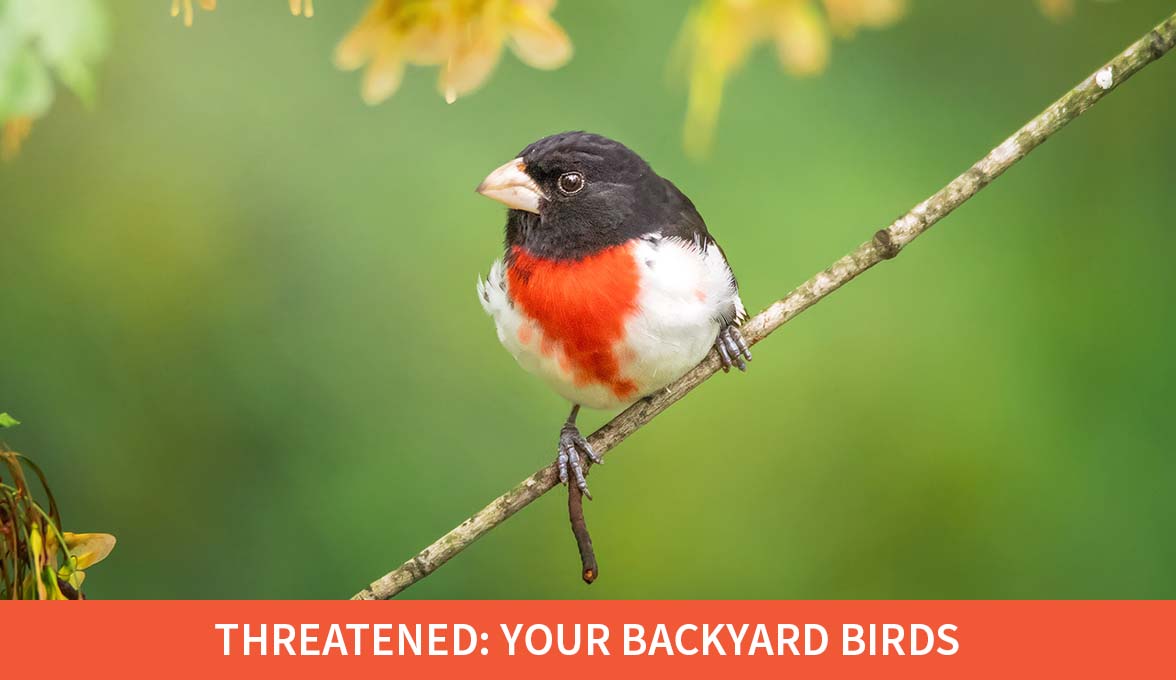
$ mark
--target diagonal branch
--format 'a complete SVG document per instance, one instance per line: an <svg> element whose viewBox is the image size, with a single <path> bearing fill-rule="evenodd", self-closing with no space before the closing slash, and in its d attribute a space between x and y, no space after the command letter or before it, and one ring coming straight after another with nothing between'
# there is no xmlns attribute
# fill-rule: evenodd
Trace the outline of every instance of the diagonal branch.
<svg viewBox="0 0 1176 680"><path fill-rule="evenodd" d="M884 229L748 321L741 331L749 344L757 343L776 329L879 262L895 257L904 247L990 183L1002 173L1137 72L1164 55L1176 45L1176 13L1065 94L957 178ZM404 563L355 595L352 599L388 599L427 576L492 529L557 485L556 467L549 465L537 471ZM665 390L635 403L588 438L593 448L603 455L718 371L719 360L713 351L705 360Z"/></svg>

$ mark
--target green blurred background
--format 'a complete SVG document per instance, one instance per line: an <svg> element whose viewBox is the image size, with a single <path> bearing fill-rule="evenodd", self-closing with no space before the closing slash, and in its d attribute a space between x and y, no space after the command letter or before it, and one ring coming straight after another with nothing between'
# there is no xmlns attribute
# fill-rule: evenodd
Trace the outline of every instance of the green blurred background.
<svg viewBox="0 0 1176 680"><path fill-rule="evenodd" d="M688 3L564 0L554 15L575 41L576 58L560 72L533 71L508 55L485 89L450 106L434 93L435 70L411 71L401 92L378 108L360 102L357 76L335 71L329 56L365 3L319 1L313 21L291 18L275 3L226 2L185 30L161 2L112 3L115 36L93 112L64 94L14 162L0 166L0 406L25 422L3 437L46 467L70 530L114 532L119 547L86 581L90 598L336 598L350 596L549 460L566 406L504 353L474 295L474 280L500 254L503 209L471 191L484 175L535 138L564 129L590 129L628 142L696 202L737 269L749 308L760 309L923 199L1175 8L1163 0L1079 4L1072 20L1052 23L1030 2L917 2L897 26L836 43L830 69L809 81L785 77L766 47L729 84L712 155L696 163L680 145L685 97L666 67ZM1176 449L1172 444L1176 270L1165 254L1176 251L1176 56L1153 65L905 251L760 344L750 373L716 378L627 441L591 479L597 500L586 507L603 575L584 587L561 493L549 494L404 595L424 598L1176 598ZM590 413L583 423L594 428L611 414Z"/></svg>

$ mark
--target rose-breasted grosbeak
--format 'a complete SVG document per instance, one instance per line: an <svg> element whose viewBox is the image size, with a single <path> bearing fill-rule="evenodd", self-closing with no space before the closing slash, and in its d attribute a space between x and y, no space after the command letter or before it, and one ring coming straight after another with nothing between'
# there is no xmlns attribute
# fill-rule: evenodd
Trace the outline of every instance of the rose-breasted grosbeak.
<svg viewBox="0 0 1176 680"><path fill-rule="evenodd" d="M657 175L641 157L617 141L582 132L568 132L544 138L526 147L517 157L490 173L476 191L508 206L504 258L494 263L486 280L478 280L479 301L495 321L499 340L525 369L538 375L574 405L559 437L557 464L563 484L571 477L588 497L582 458L602 462L574 424L581 405L602 410L622 407L663 388L686 373L716 347L725 371L734 366L744 371L751 355L737 327L747 317L732 270L691 201L671 182Z"/></svg>

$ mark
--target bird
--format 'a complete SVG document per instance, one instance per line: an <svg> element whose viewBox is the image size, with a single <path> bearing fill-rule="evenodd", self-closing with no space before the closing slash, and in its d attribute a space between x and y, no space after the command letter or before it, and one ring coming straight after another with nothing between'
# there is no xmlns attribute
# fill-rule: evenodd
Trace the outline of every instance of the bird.
<svg viewBox="0 0 1176 680"><path fill-rule="evenodd" d="M498 339L523 369L538 376L573 406L559 433L555 465L562 484L572 480L587 498L591 498L585 475L587 464L604 462L575 425L581 407L606 410L619 409L670 385L716 349L723 372L745 371L752 355L738 327L748 318L732 268L692 201L626 145L600 135L574 130L549 136L527 145L516 157L494 170L478 185L475 192L507 206L504 253L476 283L480 303L495 323Z"/></svg>

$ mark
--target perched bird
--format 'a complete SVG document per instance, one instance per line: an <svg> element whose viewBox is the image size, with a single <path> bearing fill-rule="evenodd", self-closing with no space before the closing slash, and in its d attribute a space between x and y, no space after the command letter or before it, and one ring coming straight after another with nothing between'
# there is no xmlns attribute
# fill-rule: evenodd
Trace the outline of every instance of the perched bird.
<svg viewBox="0 0 1176 680"><path fill-rule="evenodd" d="M508 206L504 255L477 284L481 304L496 324L499 340L525 370L537 374L574 405L560 433L556 463L562 483L572 479L589 498L583 461L602 462L575 425L580 407L611 409L622 407L665 387L695 366L715 347L726 372L733 366L745 371L751 354L737 327L747 318L730 265L691 201L674 184L656 174L642 158L618 141L583 132L568 132L541 139L492 172L477 188L477 192Z"/></svg>

